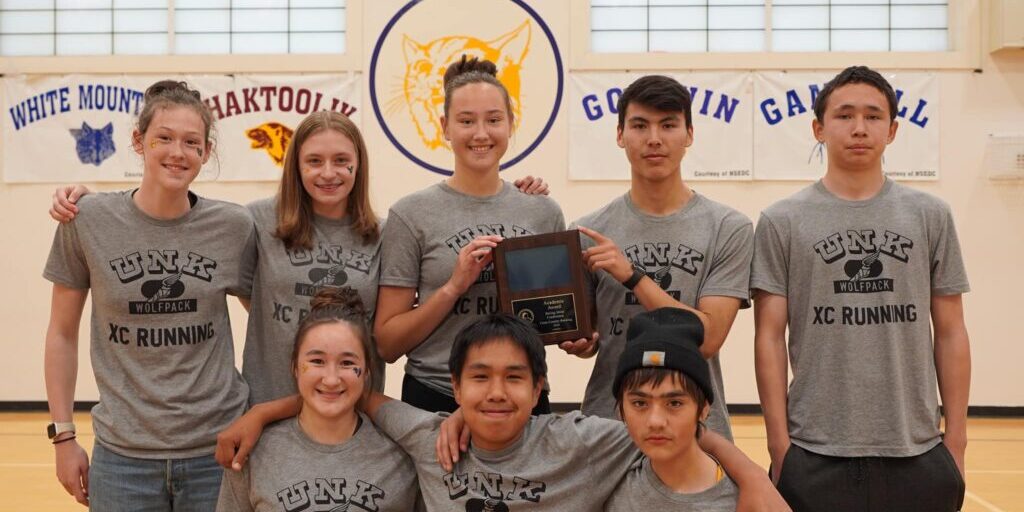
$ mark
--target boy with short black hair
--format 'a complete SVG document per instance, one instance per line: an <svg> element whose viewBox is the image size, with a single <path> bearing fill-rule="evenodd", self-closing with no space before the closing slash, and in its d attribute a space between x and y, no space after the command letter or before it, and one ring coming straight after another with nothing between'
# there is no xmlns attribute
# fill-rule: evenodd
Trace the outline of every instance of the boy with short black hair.
<svg viewBox="0 0 1024 512"><path fill-rule="evenodd" d="M639 78L625 89L618 101L617 144L624 149L631 168L631 187L627 193L574 223L589 238L583 238L585 262L592 272L600 346L582 405L582 412L613 419L617 415L611 384L625 341L626 326L635 315L661 307L678 307L695 313L704 325L706 336L700 350L709 365L714 393L722 399L712 405L707 426L731 440L731 431L725 405L722 373L718 354L740 308L749 307L749 275L753 246L753 225L745 215L692 190L682 178L681 163L693 139L691 96L688 90L672 77L652 75Z"/></svg>
<svg viewBox="0 0 1024 512"><path fill-rule="evenodd" d="M828 168L822 180L764 210L757 226L755 255L750 286L755 294L755 340L757 381L767 429L773 480L795 511L958 510L964 497L963 465L970 372L970 353L961 295L969 289L952 215L946 202L889 180L882 172L883 151L896 135L896 95L889 83L878 73L861 65L843 70L816 96L813 134L827 148ZM936 379L945 417L945 433L941 431ZM792 384L787 381L787 355L792 362Z"/></svg>
<svg viewBox="0 0 1024 512"><path fill-rule="evenodd" d="M605 511L671 510L675 511L734 512L737 505L737 489L714 458L702 451L697 443L705 427L703 422L715 397L708 367L699 350L703 337L703 325L694 313L675 308L662 308L635 316L630 323L625 350L620 359L613 388L619 411L633 441L645 456L632 466L605 505Z"/></svg>

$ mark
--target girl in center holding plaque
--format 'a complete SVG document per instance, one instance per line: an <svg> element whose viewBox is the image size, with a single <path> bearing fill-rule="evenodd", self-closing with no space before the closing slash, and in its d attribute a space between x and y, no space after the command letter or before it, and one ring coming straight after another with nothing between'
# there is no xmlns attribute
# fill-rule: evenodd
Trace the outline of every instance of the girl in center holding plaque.
<svg viewBox="0 0 1024 512"><path fill-rule="evenodd" d="M452 395L448 359L455 334L478 318L499 311L491 252L502 239L565 230L564 219L558 204L546 196L519 194L513 185L499 178L499 167L515 125L517 108L503 84L496 78L497 68L492 62L465 57L448 68L444 77L445 102L441 124L455 158L452 177L399 200L391 209L382 237L380 285L374 329L381 356L390 363L407 355L401 400L427 411L453 411L458 407ZM596 332L593 338L561 343L560 348L571 354L589 358L595 351ZM542 413L551 410L545 389L534 412Z"/></svg>

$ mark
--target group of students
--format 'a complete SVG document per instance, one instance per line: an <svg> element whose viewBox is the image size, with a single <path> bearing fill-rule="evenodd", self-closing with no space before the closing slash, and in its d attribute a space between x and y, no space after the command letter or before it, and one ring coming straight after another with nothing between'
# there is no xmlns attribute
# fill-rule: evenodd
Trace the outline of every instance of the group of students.
<svg viewBox="0 0 1024 512"><path fill-rule="evenodd" d="M143 183L134 191L94 194L79 186L58 189L51 212L61 223L43 276L54 283L45 370L59 482L80 502L98 510L728 510L958 510L964 495L963 464L970 357L960 295L969 290L949 207L931 196L894 183L882 173L882 152L896 135L897 95L881 75L862 66L845 69L815 98L813 132L828 151L828 171L820 181L763 211L756 230L744 215L693 191L682 179L680 164L693 139L690 93L673 78L646 75L626 88L619 99L617 139L632 166L630 191L578 221L598 322L592 337L558 345L569 354L597 359L579 412L550 415L544 346L528 323L497 313L490 251L505 238L563 230L565 219L539 179L507 184L497 172L515 124L508 94L490 62L463 58L445 72L442 126L455 158L453 177L397 201L383 222L369 206L369 159L359 129L341 113L316 112L300 123L288 148L278 194L244 207L197 196L188 188L211 153L212 117L197 93L180 82L162 81L149 88L131 143L144 162ZM754 297L756 369L773 469L767 475L732 445L718 354L739 311ZM78 326L89 289L93 296L90 349L101 401L92 411L96 439L91 465L70 424L77 367ZM235 295L249 311L241 376L235 371L226 296ZM382 396L384 363L407 356L401 403ZM941 432L936 381L946 422Z"/></svg>

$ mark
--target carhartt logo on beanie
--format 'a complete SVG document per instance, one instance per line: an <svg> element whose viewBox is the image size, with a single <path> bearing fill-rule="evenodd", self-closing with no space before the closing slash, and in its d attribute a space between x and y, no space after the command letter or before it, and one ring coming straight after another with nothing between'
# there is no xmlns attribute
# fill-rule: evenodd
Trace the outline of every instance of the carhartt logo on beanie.
<svg viewBox="0 0 1024 512"><path fill-rule="evenodd" d="M666 307L637 315L631 319L627 332L626 346L620 358L612 389L615 396L619 396L620 388L625 375L634 370L647 367L660 368L679 371L692 379L701 389L711 404L714 400L708 364L699 351L699 346L703 343L704 329L700 319L692 312L677 308Z"/></svg>

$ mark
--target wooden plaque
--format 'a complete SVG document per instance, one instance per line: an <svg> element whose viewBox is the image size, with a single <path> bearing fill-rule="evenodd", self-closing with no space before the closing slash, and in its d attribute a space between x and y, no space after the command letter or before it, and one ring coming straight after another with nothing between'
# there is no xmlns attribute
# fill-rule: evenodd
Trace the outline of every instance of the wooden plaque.
<svg viewBox="0 0 1024 512"><path fill-rule="evenodd" d="M531 322L538 331L545 345L591 337L592 332L590 296L586 288L578 230L559 232L505 239L495 247L494 264L500 310Z"/></svg>

